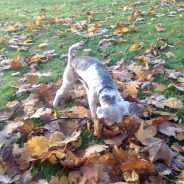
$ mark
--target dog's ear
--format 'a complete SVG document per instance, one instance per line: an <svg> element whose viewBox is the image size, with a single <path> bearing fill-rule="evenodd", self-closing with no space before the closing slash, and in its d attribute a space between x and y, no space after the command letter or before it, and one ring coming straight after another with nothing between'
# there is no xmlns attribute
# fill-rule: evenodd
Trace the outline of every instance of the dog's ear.
<svg viewBox="0 0 184 184"><path fill-rule="evenodd" d="M128 101L121 101L123 102L119 102L119 107L121 108L123 115L128 115L129 114L129 110L130 104Z"/></svg>
<svg viewBox="0 0 184 184"><path fill-rule="evenodd" d="M97 110L97 117L100 119L105 117L107 113L107 109L102 107L98 107Z"/></svg>

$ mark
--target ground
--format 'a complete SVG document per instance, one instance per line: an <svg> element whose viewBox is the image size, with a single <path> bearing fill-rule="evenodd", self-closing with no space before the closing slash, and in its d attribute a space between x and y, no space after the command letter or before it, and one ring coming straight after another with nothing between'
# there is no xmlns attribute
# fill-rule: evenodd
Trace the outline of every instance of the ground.
<svg viewBox="0 0 184 184"><path fill-rule="evenodd" d="M178 10L184 6L183 0L160 0L142 1L132 0L128 1L124 0L90 0L41 0L37 1L23 0L8 0L0 2L1 13L0 16L0 36L4 41L0 41L0 49L6 49L7 53L6 58L11 59L18 55L25 56L37 53L42 53L46 50L55 50L57 56L50 59L46 62L39 65L36 71L43 72L51 71L51 76L41 78L39 82L56 82L61 79L65 67L65 63L59 59L60 56L67 53L69 47L73 44L81 40L87 40L86 48L92 49L89 54L103 60L109 60L109 66L114 65L120 60L132 60L140 64L140 60L136 58L146 53L144 49L136 49L132 53L129 48L136 43L144 42L144 48L148 48L151 45L157 44L161 40L169 46L159 53L159 58L164 59L166 68L171 69L183 69L184 65L184 46L182 40L184 37L183 26L184 16L184 12ZM59 17L66 18L70 17L75 19L75 21L86 20L87 24L98 23L102 23L102 28L109 28L108 35L116 34L114 28L117 24L122 22L127 27L133 26L134 31L121 32L121 37L127 41L117 40L115 44L109 46L103 51L99 51L99 42L103 36L97 36L85 38L70 31L72 24L66 25L55 23L42 26L36 31L26 28L21 31L26 34L31 34L32 44L28 50L24 51L17 49L10 48L7 42L12 36L12 32L7 30L9 25L15 25L16 23L27 24L43 16L47 18L52 18ZM16 76L12 76L12 74L19 71L24 74L32 70L26 66L16 69L9 69L3 72L3 75L0 79L0 111L4 110L8 101L16 98L15 94L15 90L12 86L22 77ZM184 93L171 86L164 90L157 93L165 95L167 98L174 97L184 102ZM45 171L48 166L48 162L37 166L33 172L41 171L47 179L57 171L57 166L49 166L49 170ZM174 83L174 79L169 79L162 74L155 75L154 81L167 86L172 83ZM97 143L102 141L99 139L89 136L87 130L82 135L90 142ZM184 122L184 107L176 111L167 109L167 111L176 113L180 118ZM144 18L137 21L138 25L134 25L131 19L133 15L138 18ZM48 42L48 46L39 48L37 46L44 42ZM151 11L144 16L134 15L145 11ZM167 57L165 53L172 52L175 57ZM146 95L140 92L138 97L144 99ZM160 15L161 16L155 16L155 14Z"/></svg>

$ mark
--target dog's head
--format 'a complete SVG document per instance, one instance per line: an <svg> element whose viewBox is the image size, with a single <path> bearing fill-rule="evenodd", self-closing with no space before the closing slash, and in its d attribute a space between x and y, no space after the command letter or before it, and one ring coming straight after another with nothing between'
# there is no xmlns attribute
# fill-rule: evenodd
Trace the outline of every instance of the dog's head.
<svg viewBox="0 0 184 184"><path fill-rule="evenodd" d="M128 115L129 113L129 109L130 103L126 101L121 101L123 102L118 102L117 104L111 105L107 105L102 107L98 107L97 110L97 117L100 119L104 118L105 122L109 123L108 124L121 123L123 118L123 116Z"/></svg>

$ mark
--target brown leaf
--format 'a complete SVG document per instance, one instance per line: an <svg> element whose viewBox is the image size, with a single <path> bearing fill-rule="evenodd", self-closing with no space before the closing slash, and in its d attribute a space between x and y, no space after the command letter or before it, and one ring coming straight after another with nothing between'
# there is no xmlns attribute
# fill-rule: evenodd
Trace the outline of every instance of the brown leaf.
<svg viewBox="0 0 184 184"><path fill-rule="evenodd" d="M166 123L161 123L163 124L159 125L158 130L160 132L163 134L168 135L166 136L171 136L176 137L176 134L179 133L184 133L184 131L180 128L176 126L178 125L168 122L164 122Z"/></svg>
<svg viewBox="0 0 184 184"><path fill-rule="evenodd" d="M165 27L164 29L161 24L156 24L158 25L154 25L156 26L154 27L157 32L161 32L165 31Z"/></svg>
<svg viewBox="0 0 184 184"><path fill-rule="evenodd" d="M27 135L33 130L34 126L35 125L31 122L24 122L24 124L22 126L18 127L18 130L25 135Z"/></svg>
<svg viewBox="0 0 184 184"><path fill-rule="evenodd" d="M173 119L174 121L177 121L178 120L178 118L176 114L170 113L169 112L163 112L163 111L153 111L152 113L158 115L164 116L163 119L167 118L168 115L170 117L170 120ZM165 117L166 116L166 117ZM161 118L162 119L162 118ZM161 121L162 121L162 120Z"/></svg>
<svg viewBox="0 0 184 184"><path fill-rule="evenodd" d="M128 84L127 83L126 88L123 92L123 96L125 96L125 97L129 95L133 98L137 98L138 92L137 86L136 86L133 84Z"/></svg>
<svg viewBox="0 0 184 184"><path fill-rule="evenodd" d="M137 139L143 144L145 145L149 144L147 142L150 138L154 137L157 133L157 127L155 126L151 126L151 125L144 128L144 120L143 122L142 120L141 125L139 129L136 134Z"/></svg>
<svg viewBox="0 0 184 184"><path fill-rule="evenodd" d="M105 143L111 146L117 146L122 144L124 139L128 138L127 137L127 132L125 131L124 130L123 134L118 135L111 138L108 138L104 140Z"/></svg>
<svg viewBox="0 0 184 184"><path fill-rule="evenodd" d="M32 84L37 84L39 81L39 76L35 73L29 73L27 74L26 75L26 79L27 83Z"/></svg>
<svg viewBox="0 0 184 184"><path fill-rule="evenodd" d="M165 122L166 122L172 119L169 115L164 115L157 117L146 121L147 124L155 126L158 126Z"/></svg>
<svg viewBox="0 0 184 184"><path fill-rule="evenodd" d="M114 128L110 129L109 127L103 126L102 129L102 133L101 133L104 137L109 138L111 138L120 134L120 132L119 128L112 129Z"/></svg>
<svg viewBox="0 0 184 184"><path fill-rule="evenodd" d="M128 135L128 137L130 137L134 136L135 132L137 132L137 131L139 128L141 124L142 118L141 120L138 116L132 115L131 116L127 116L123 118L123 120L122 124L117 125L119 126L119 130L120 129L124 128L126 131Z"/></svg>
<svg viewBox="0 0 184 184"><path fill-rule="evenodd" d="M25 66L24 60L20 55L16 55L14 59L12 60L11 64L11 68L16 69L21 68L19 67Z"/></svg>
<svg viewBox="0 0 184 184"><path fill-rule="evenodd" d="M138 173L151 172L151 173L154 172L154 165L145 160L138 157L138 155L131 153L133 154L123 151L122 149L118 149L116 146L113 150L114 157L119 160L121 164L121 168L122 172L130 172L134 170Z"/></svg>
<svg viewBox="0 0 184 184"><path fill-rule="evenodd" d="M83 117L87 117L91 116L91 114L89 110L82 106L74 106L74 107L67 109L66 108L66 112L73 113L70 115L74 116Z"/></svg>
<svg viewBox="0 0 184 184"><path fill-rule="evenodd" d="M160 139L161 140L157 140L145 148L144 148L143 152L147 152L149 155L149 160L152 162L154 162L158 160L163 160L165 164L169 167L170 167L172 162L175 155L175 154L164 141Z"/></svg>

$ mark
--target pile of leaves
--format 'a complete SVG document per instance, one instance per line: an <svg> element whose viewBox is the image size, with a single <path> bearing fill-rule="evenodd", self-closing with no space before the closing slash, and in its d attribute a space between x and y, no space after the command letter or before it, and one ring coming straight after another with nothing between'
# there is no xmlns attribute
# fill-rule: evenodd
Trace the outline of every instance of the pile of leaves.
<svg viewBox="0 0 184 184"><path fill-rule="evenodd" d="M118 61L116 65L108 68L117 85L119 91L125 99L131 102L130 115L123 118L122 123L109 126L105 122L91 119L85 92L81 84L77 84L74 90L68 96L68 100L73 101L78 105L71 108L62 109L58 112L54 111L52 107L52 102L56 91L61 84L54 83L44 84L39 83L39 76L44 76L44 73L33 72L25 74L22 81L16 84L17 92L17 96L27 95L26 100L14 100L7 103L6 110L0 114L0 121L7 121L6 125L0 133L1 147L2 152L1 157L1 183L8 183L14 182L19 183L41 182L42 180L31 175L31 171L36 163L48 161L52 164L61 164L61 170L58 175L51 177L50 183L113 183L122 181L127 182L156 183L164 183L163 176L172 175L184 168L184 158L181 154L183 147L176 142L171 145L169 139L172 137L179 141L183 140L184 131L183 126L176 114L162 111L167 107L173 109L178 109L182 107L182 102L175 98L167 98L163 95L147 93L152 88L157 87L162 89L164 87L153 81L155 75L159 73L163 73L168 77L173 77L177 75L178 85L182 85L181 78L184 77L184 72L180 70L168 70L164 68L164 61L150 54L147 54L145 64L139 65L132 61ZM88 126L89 133L94 136L100 136L105 144L93 145L87 148L81 148L83 140L81 133ZM148 94L146 98L140 100L137 95L140 88L144 94ZM68 176L62 174L64 168L72 169ZM33 121L38 118L42 123L40 126L35 126Z"/></svg>
<svg viewBox="0 0 184 184"><path fill-rule="evenodd" d="M19 54L12 58L8 58L6 49L0 50L0 76L3 76L4 71L10 69L16 70L25 67L32 70L24 74L17 72L12 74L22 79L12 86L16 92L15 97L8 102L4 111L0 113L0 122L4 122L5 125L0 132L0 183L11 183L24 184L28 183L53 184L71 184L122 183L161 184L166 182L169 176L178 176L177 183L183 183L184 179L184 159L183 155L184 148L181 143L184 137L184 128L182 120L177 115L177 111L183 107L183 102L179 99L164 96L159 93L169 88L175 88L180 91L184 92L184 69L180 68L176 70L165 69L165 60L159 58L163 51L174 46L165 39L161 38L146 48L143 41L132 44L127 51L131 52L142 51L143 54L134 59L139 62L122 60L116 62L114 66L108 67L109 60L102 61L114 80L122 97L131 103L130 110L130 115L123 118L121 123L110 126L102 120L91 119L85 90L81 84L77 83L73 91L69 92L66 100L75 104L72 108L67 107L57 110L53 109L52 103L57 89L61 86L62 81L41 83L39 79L52 75L52 72L41 73L36 69L43 63L47 62L58 55L54 50L49 50L39 53L23 56ZM179 8L176 13L161 14L152 9L143 11L137 10L127 17L128 23L120 22L107 28L105 26L106 21L111 18L111 14L101 21L92 21L96 13L89 11L85 13L85 20L77 20L73 18L47 17L43 9L40 16L26 24L18 23L5 25L3 31L9 34L12 38L8 41L0 37L0 44L20 52L29 50L34 41L34 36L42 29L48 28L53 24L58 24L66 27L65 34L70 33L78 35L84 40L99 36L103 39L99 40L98 49L102 54L104 59L108 57L107 48L113 45L126 42L124 35L129 32L134 33L139 32L139 27L145 20L145 16L159 17L164 16L172 16L184 10ZM60 166L60 170L47 181L38 173L32 173L37 164L46 162ZM84 146L85 138L82 134L87 130L91 138L97 137L104 143ZM174 82L163 85L154 81L158 75ZM160 24L154 26L155 32L162 32L166 29ZM47 47L49 43L47 40L37 45L38 49ZM170 58L174 57L173 52L167 52L165 57ZM25 35L24 30L31 30L33 34ZM61 36L64 32L57 32L55 36ZM125 6L123 12L133 7ZM184 43L182 38L179 44ZM67 175L65 170L70 171Z"/></svg>

